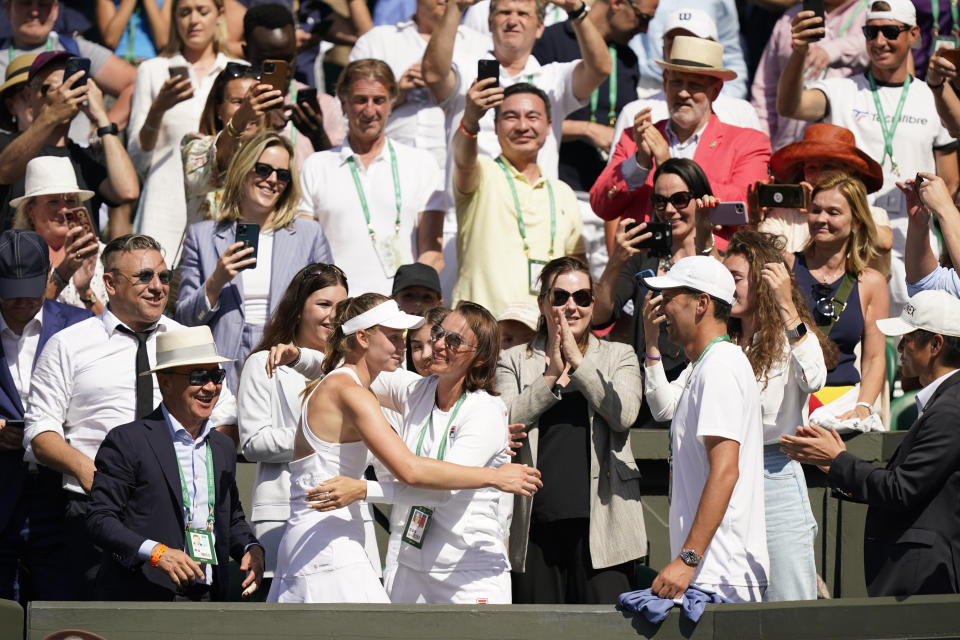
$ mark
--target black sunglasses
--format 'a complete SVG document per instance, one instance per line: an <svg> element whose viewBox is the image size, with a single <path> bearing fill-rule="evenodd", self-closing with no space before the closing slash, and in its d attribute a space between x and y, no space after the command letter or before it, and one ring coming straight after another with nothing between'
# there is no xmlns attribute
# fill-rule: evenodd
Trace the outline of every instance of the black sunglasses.
<svg viewBox="0 0 960 640"><path fill-rule="evenodd" d="M654 17L653 15L644 13L639 10L632 0L627 0L627 3L634 13L640 23L641 27L647 25Z"/></svg>
<svg viewBox="0 0 960 640"><path fill-rule="evenodd" d="M276 172L277 179L278 183L282 183L286 184L290 183L292 176L290 170L286 169L276 168L268 164L260 162L255 162L253 170L259 177L266 179L273 173Z"/></svg>
<svg viewBox="0 0 960 640"><path fill-rule="evenodd" d="M825 318L832 319L836 311L836 304L833 299L833 293L831 285L819 283L814 286L814 294L817 299L815 305L815 311L821 316Z"/></svg>
<svg viewBox="0 0 960 640"><path fill-rule="evenodd" d="M175 375L180 375L189 376L189 384L192 386L203 386L212 381L215 385L219 385L225 380L226 372L224 369L217 367L218 368L208 370L202 369L196 369L189 372L179 372L171 371L165 372Z"/></svg>
<svg viewBox="0 0 960 640"><path fill-rule="evenodd" d="M665 210L668 203L672 204L678 210L686 207L694 197L689 191L681 191L673 194L668 197L657 194L651 195L651 201L654 209L661 212Z"/></svg>
<svg viewBox="0 0 960 640"><path fill-rule="evenodd" d="M236 62L228 62L225 67L224 72L228 74L231 79L239 78L243 77L260 79L259 70L247 64Z"/></svg>
<svg viewBox="0 0 960 640"><path fill-rule="evenodd" d="M571 293L566 290L558 288L552 288L551 303L553 307L560 307L566 305L568 301L572 296L576 305L580 307L589 307L593 302L593 293L588 289L581 289Z"/></svg>
<svg viewBox="0 0 960 640"><path fill-rule="evenodd" d="M145 269L131 275L124 274L118 269L113 269L110 271L118 273L130 279L134 284L143 285L147 285L151 283L156 275L159 280L162 285L168 285L171 280L171 270L164 270L157 272L150 269Z"/></svg>
<svg viewBox="0 0 960 640"><path fill-rule="evenodd" d="M455 353L459 351L461 347L477 348L477 345L472 345L465 342L462 336L454 332L447 331L440 325L434 325L431 329L429 338L431 343L435 343L442 338L444 339L448 348Z"/></svg>
<svg viewBox="0 0 960 640"><path fill-rule="evenodd" d="M869 41L876 39L878 34L881 32L886 40L894 40L898 39L901 33L910 29L910 26L902 25L866 25L861 28L865 37Z"/></svg>

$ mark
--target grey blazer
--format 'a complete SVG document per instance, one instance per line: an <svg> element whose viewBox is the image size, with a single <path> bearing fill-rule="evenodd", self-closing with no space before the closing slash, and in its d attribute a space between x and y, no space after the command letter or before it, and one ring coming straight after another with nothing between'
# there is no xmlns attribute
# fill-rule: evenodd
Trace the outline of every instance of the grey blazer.
<svg viewBox="0 0 960 640"><path fill-rule="evenodd" d="M632 348L626 344L600 341L591 335L582 363L570 377L570 386L580 391L587 399L592 447L590 455L591 495L589 533L589 546L594 569L613 566L647 555L647 539L640 499L639 474L630 443L630 427L636 419L642 400L642 385L638 359ZM543 338L535 340L530 354L526 345L519 345L501 353L496 374L496 388L510 412L510 422L527 424L528 439L519 452L517 462L536 466L539 435L538 422L540 415L560 399L560 395L547 387L543 375L546 365ZM532 499L516 495L510 535L510 560L514 571L524 572L532 510Z"/></svg>

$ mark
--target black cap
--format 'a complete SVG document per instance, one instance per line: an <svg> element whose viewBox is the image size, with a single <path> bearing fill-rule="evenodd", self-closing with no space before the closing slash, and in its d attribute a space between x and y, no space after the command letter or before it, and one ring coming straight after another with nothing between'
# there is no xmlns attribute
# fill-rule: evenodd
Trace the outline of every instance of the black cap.
<svg viewBox="0 0 960 640"><path fill-rule="evenodd" d="M31 230L8 230L0 234L0 299L25 298L37 298L44 297L50 271L50 265L48 247L42 236Z"/></svg>
<svg viewBox="0 0 960 640"><path fill-rule="evenodd" d="M442 296L442 294L439 276L436 270L430 266L422 263L414 263L412 264L403 265L398 268L393 281L392 294L394 296L401 291L410 287L419 286L435 291L438 295Z"/></svg>

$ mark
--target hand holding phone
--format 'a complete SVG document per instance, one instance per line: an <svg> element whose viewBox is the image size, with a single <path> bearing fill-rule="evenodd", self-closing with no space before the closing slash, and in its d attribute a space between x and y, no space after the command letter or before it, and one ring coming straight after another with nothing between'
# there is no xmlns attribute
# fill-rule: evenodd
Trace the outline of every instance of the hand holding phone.
<svg viewBox="0 0 960 640"><path fill-rule="evenodd" d="M283 60L273 59L266 59L261 64L261 71L260 82L271 86L275 89L285 93L287 88L288 68L287 62Z"/></svg>
<svg viewBox="0 0 960 640"><path fill-rule="evenodd" d="M319 104L317 98L318 92L316 88L312 87L306 87L299 90L297 94L297 104L302 107L307 104L314 113L319 114L320 110Z"/></svg>
<svg viewBox="0 0 960 640"><path fill-rule="evenodd" d="M647 222L643 233L651 233L651 237L639 243L632 245L635 249L646 250L653 252L657 255L670 252L672 245L672 227L670 223L656 222ZM624 228L627 234L641 223L634 222L629 224Z"/></svg>
<svg viewBox="0 0 960 640"><path fill-rule="evenodd" d="M494 78L494 83L486 87L487 89L497 87L499 86L500 65L498 61L494 59L480 59L478 62L478 67L477 80L478 82L488 78Z"/></svg>
<svg viewBox="0 0 960 640"><path fill-rule="evenodd" d="M821 21L817 26L825 28L825 7L824 0L803 0L802 5L802 11L813 11L816 17L820 17ZM810 39L819 40L825 37L825 30L824 33Z"/></svg>
<svg viewBox="0 0 960 640"><path fill-rule="evenodd" d="M76 81L70 88L75 88L87 84L91 63L90 58L78 57L69 58L65 63L63 79L65 81L78 72L83 72L83 76Z"/></svg>
<svg viewBox="0 0 960 640"><path fill-rule="evenodd" d="M709 211L711 223L715 225L726 226L736 226L747 225L749 222L746 203L742 202L720 202Z"/></svg>
<svg viewBox="0 0 960 640"><path fill-rule="evenodd" d="M253 252L245 256L243 260L247 260L251 258L256 259L258 250L258 245L260 228L258 224L237 222L236 242L242 242L244 246L239 251L253 247ZM256 262L238 268L238 270L252 269L256 268Z"/></svg>
<svg viewBox="0 0 960 640"><path fill-rule="evenodd" d="M806 209L806 202L805 193L802 186L798 184L765 184L759 183L757 187L758 206L763 207L774 208L781 207L785 208L802 209Z"/></svg>

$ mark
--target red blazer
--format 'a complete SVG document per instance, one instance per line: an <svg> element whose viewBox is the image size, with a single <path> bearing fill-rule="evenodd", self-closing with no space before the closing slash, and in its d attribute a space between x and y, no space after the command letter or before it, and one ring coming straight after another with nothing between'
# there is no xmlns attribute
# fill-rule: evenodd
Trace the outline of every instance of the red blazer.
<svg viewBox="0 0 960 640"><path fill-rule="evenodd" d="M767 179L771 150L769 137L764 133L723 123L713 114L703 132L693 158L705 172L715 196L721 201L746 201L748 184ZM622 175L621 165L625 159L636 153L637 147L632 137L633 127L625 129L615 149L613 157L590 190L590 200L593 211L604 220L612 220L626 216L642 222L649 220L652 214L651 200L655 167L650 171L644 186L630 192ZM668 120L662 120L654 125L664 136Z"/></svg>

